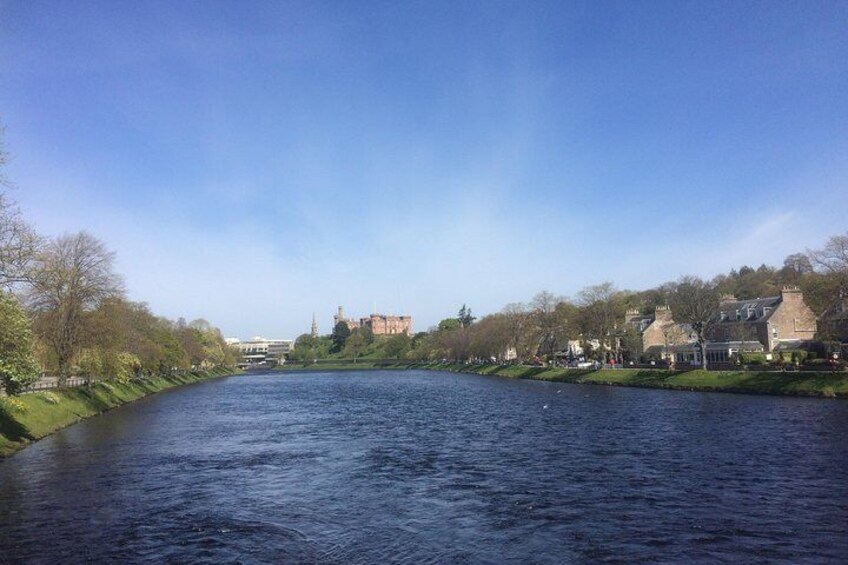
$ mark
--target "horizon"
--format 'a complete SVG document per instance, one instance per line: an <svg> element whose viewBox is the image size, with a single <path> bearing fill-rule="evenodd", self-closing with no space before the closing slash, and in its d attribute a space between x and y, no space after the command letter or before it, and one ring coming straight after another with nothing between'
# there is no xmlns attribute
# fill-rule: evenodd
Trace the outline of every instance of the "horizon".
<svg viewBox="0 0 848 565"><path fill-rule="evenodd" d="M339 304L356 319L372 312L412 316L415 331L428 329L467 304L479 318L546 290L572 298L583 287L610 281L622 290L644 290L691 273L707 279L745 265L781 265L785 256L819 246L846 229L848 162L848 4L833 2L596 4L591 2L517 4L276 3L177 5L158 1L121 7L97 1L72 5L0 3L0 121L5 125L6 175L18 188L7 192L39 232L51 236L87 230L117 253L117 271L125 277L128 297L169 318L206 318L228 337L264 336L292 340L309 331L314 311L323 335Z"/></svg>

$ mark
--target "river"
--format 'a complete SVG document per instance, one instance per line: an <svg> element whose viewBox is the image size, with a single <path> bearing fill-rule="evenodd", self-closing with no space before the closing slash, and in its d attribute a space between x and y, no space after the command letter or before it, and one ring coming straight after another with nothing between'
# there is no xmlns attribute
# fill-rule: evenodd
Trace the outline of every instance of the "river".
<svg viewBox="0 0 848 565"><path fill-rule="evenodd" d="M0 462L0 562L65 563L85 562L454 563L687 562L846 562L848 553L848 401L767 397L560 384L448 373L373 372L256 374L218 379L158 394L63 430Z"/></svg>

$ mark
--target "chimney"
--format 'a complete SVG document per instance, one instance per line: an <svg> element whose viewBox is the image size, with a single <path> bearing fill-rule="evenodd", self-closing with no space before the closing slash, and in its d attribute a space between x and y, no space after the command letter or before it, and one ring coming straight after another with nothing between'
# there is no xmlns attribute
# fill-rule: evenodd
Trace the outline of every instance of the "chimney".
<svg viewBox="0 0 848 565"><path fill-rule="evenodd" d="M799 287L795 286L789 286L787 285L782 288L780 292L781 298L781 302L792 302L797 303L803 301L803 297L802 292Z"/></svg>
<svg viewBox="0 0 848 565"><path fill-rule="evenodd" d="M731 302L734 302L738 300L737 297L731 294L722 294L720 298L720 304Z"/></svg>
<svg viewBox="0 0 848 565"><path fill-rule="evenodd" d="M641 314L639 309L629 309L626 311L625 318L625 324L629 324L635 318L639 317Z"/></svg>
<svg viewBox="0 0 848 565"><path fill-rule="evenodd" d="M655 320L664 322L668 321L672 321L672 315L670 307L665 305L655 307Z"/></svg>

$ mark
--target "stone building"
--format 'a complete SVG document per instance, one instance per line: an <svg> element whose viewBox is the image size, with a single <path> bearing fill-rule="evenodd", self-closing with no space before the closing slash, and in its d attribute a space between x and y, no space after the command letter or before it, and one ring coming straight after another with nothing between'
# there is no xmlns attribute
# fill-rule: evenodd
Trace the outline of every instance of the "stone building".
<svg viewBox="0 0 848 565"><path fill-rule="evenodd" d="M796 287L784 287L779 296L740 300L732 296L723 296L720 301L718 314L707 336L707 359L709 363L726 363L732 361L732 357L739 352L759 352L768 354L780 350L802 348L815 338L817 325L816 316L803 300L802 292ZM678 363L700 364L700 351L694 343L691 347L675 347L675 358Z"/></svg>
<svg viewBox="0 0 848 565"><path fill-rule="evenodd" d="M848 293L843 292L838 300L824 311L819 319L819 333L817 337L824 341L837 341L843 343L848 343Z"/></svg>
<svg viewBox="0 0 848 565"><path fill-rule="evenodd" d="M411 336L412 334L412 316L397 316L377 314L371 314L369 318L362 318L360 321L361 325L369 327L372 331L374 335L392 335L404 333Z"/></svg>
<svg viewBox="0 0 848 565"><path fill-rule="evenodd" d="M784 287L779 296L744 300L738 300L734 297L722 297L719 308L719 317L709 337L712 342L741 341L758 341L767 353L778 349L786 349L798 347L815 338L817 326L816 316L804 301L802 291L797 287Z"/></svg>
<svg viewBox="0 0 848 565"><path fill-rule="evenodd" d="M352 332L352 330L360 327L360 323L352 318L346 318L344 314L344 310L342 306L339 306L337 314L333 318L333 329L337 326L339 322L344 322L348 327Z"/></svg>
<svg viewBox="0 0 848 565"><path fill-rule="evenodd" d="M377 313L372 314L368 317L364 317L357 321L351 318L345 318L343 307L339 306L337 315L334 318L334 327L340 322L345 322L350 330L361 327L368 327L374 335L393 335L405 333L410 336L413 334L412 317L404 315L400 316L386 315Z"/></svg>
<svg viewBox="0 0 848 565"><path fill-rule="evenodd" d="M673 319L671 309L667 306L657 306L653 315L642 315L639 310L629 310L625 317L625 328L634 328L641 336L641 357L648 359L669 359L675 347L692 343L696 339L693 335L691 329L688 325L676 323Z"/></svg>

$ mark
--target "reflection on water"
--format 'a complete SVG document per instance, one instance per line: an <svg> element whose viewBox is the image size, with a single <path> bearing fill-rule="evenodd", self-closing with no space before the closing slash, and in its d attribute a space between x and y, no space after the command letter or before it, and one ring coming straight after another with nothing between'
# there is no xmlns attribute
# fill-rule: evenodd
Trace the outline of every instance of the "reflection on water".
<svg viewBox="0 0 848 565"><path fill-rule="evenodd" d="M690 393L555 384L453 374L380 372L370 373L251 375L208 382L157 395L60 432L0 463L0 562L165 561L181 562L472 563L551 563L597 561L846 561L848 548L848 402Z"/></svg>

